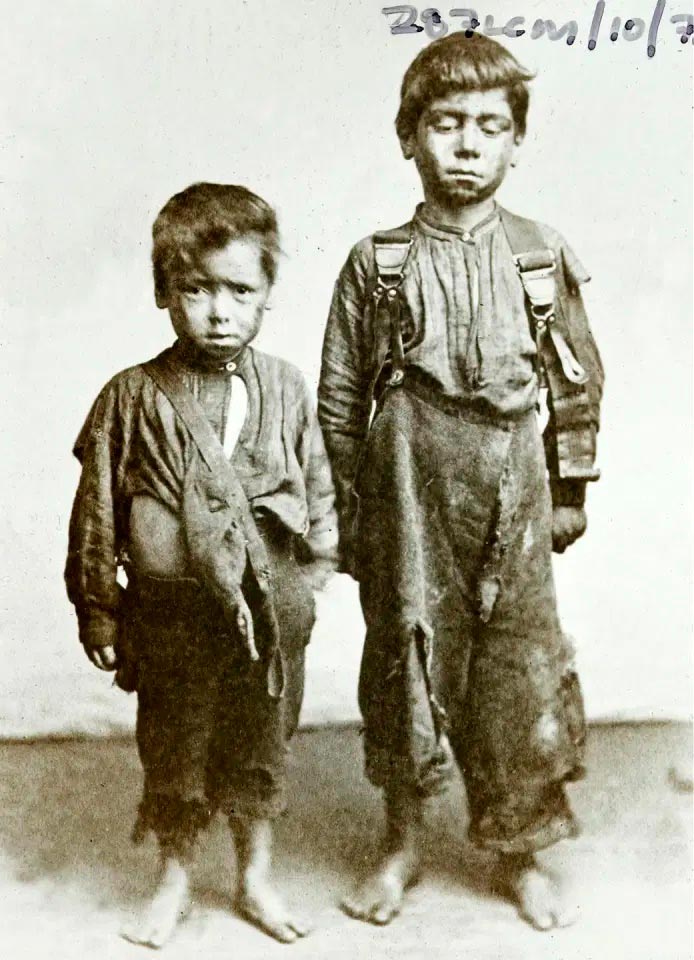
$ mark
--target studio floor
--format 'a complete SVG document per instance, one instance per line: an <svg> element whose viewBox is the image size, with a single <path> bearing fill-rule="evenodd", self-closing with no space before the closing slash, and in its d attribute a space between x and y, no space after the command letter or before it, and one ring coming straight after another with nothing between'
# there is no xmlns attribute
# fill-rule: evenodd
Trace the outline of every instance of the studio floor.
<svg viewBox="0 0 694 960"><path fill-rule="evenodd" d="M301 732L292 747L292 808L278 826L277 875L286 897L315 924L312 937L290 947L276 944L233 914L229 899L234 869L224 823L216 823L201 843L194 892L194 910L162 955L172 960L231 958L257 960L289 955L295 958L393 960L425 957L503 960L692 960L692 794L669 770L675 765L685 769L691 754L691 729L683 724L592 726L589 736L588 779L571 787L573 803L584 827L581 838L546 854L547 865L568 872L580 911L576 927L538 934L519 921L513 907L494 894L489 861L466 845L464 807L459 783L433 808L428 824L426 872L420 885L409 894L403 915L387 928L378 928L349 919L338 910L339 899L375 853L382 818L377 794L363 781L359 733L354 727ZM152 841L137 849L128 842L140 785L140 770L132 738L0 743L0 956L17 960L26 958L127 960L152 954L119 938L118 929L142 900L156 873L156 854Z"/></svg>

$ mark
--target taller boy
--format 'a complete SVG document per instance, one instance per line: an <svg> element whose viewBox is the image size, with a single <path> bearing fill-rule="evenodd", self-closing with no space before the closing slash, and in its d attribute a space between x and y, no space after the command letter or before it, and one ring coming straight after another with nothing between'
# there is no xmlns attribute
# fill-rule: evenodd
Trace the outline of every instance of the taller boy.
<svg viewBox="0 0 694 960"><path fill-rule="evenodd" d="M367 631L358 693L365 724L366 775L385 793L388 828L384 858L345 906L356 917L384 924L395 915L418 868L418 838L425 798L443 787L451 769L451 752L463 772L470 811L470 838L498 855L524 918L543 930L568 920L559 898L535 860L535 852L576 832L563 784L581 773L584 733L582 700L570 649L557 617L551 558L583 534L585 483L598 476L593 462L603 375L578 288L589 277L561 236L546 227L508 213L494 199L525 136L529 75L501 45L480 35L453 34L423 49L405 74L396 126L405 159L415 158L425 197L409 224L362 240L353 248L337 282L324 343L318 410L337 490L342 566L359 580ZM547 384L550 420L542 437L536 413L540 388Z"/></svg>

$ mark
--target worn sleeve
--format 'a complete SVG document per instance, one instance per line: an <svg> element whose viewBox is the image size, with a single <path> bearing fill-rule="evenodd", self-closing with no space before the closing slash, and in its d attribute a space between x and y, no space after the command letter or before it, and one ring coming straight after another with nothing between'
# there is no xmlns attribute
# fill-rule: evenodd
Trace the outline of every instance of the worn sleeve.
<svg viewBox="0 0 694 960"><path fill-rule="evenodd" d="M301 384L302 400L302 413L297 454L303 473L307 498L309 527L304 539L307 549L307 561L318 561L333 568L337 565L338 525L335 504L335 493L330 466L321 430L307 386L302 378Z"/></svg>
<svg viewBox="0 0 694 960"><path fill-rule="evenodd" d="M588 405L585 415L585 427L597 435L600 424L600 412L604 381L604 371L600 355L589 322L581 293L581 286L590 280L590 274L561 235L557 235L558 261L561 268L558 272L559 296L576 358L588 374L587 385ZM585 500L586 482L581 480L563 479L559 478L557 452L557 430L552 412L545 433L545 444L553 505L558 506L583 506Z"/></svg>
<svg viewBox="0 0 694 960"><path fill-rule="evenodd" d="M354 522L357 501L354 492L354 481L363 444L367 434L370 414L370 393L372 343L366 320L366 265L364 256L358 245L351 253L336 282L325 333L318 396L318 415L331 465L335 487L340 539L340 568L349 572Z"/></svg>
<svg viewBox="0 0 694 960"><path fill-rule="evenodd" d="M101 393L95 402L75 444L74 453L82 465L81 475L71 514L65 580L69 599L74 604L78 619L80 641L88 648L115 645L117 637L120 588L116 580L118 551L122 525L121 508L117 493L126 447L126 436L119 401L117 385L112 382Z"/></svg>

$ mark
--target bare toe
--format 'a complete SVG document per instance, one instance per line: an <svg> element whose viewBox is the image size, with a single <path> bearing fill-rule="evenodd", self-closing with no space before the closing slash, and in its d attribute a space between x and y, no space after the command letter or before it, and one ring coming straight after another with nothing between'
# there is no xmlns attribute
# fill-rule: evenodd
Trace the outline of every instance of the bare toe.
<svg viewBox="0 0 694 960"><path fill-rule="evenodd" d="M292 915L277 895L270 887L243 892L237 899L237 910L260 929L282 943L292 943L310 933L310 925L301 919Z"/></svg>
<svg viewBox="0 0 694 960"><path fill-rule="evenodd" d="M577 921L579 912L579 906L575 898L567 891L560 888L556 891L554 905L552 910L555 926L563 928L573 925Z"/></svg>
<svg viewBox="0 0 694 960"><path fill-rule="evenodd" d="M402 895L396 899L394 898L382 904L376 910L371 912L370 919L374 924L381 925L386 925L392 921L399 913L402 905Z"/></svg>
<svg viewBox="0 0 694 960"><path fill-rule="evenodd" d="M565 902L548 875L536 866L521 871L511 879L511 887L521 916L536 929L543 931L559 926L566 926L573 922L575 915L569 904Z"/></svg>
<svg viewBox="0 0 694 960"><path fill-rule="evenodd" d="M342 904L344 911L350 916L379 925L387 925L400 912L406 886L413 881L412 875L404 876L401 870L395 869L393 864L386 862L376 873L366 879L353 894L345 899Z"/></svg>
<svg viewBox="0 0 694 960"><path fill-rule="evenodd" d="M121 932L121 937L131 943L157 949L165 945L170 938L179 920L183 918L183 914L166 917L153 918L147 915L139 921L131 925L126 925Z"/></svg>
<svg viewBox="0 0 694 960"><path fill-rule="evenodd" d="M309 935L312 931L311 925L304 921L302 917L301 919L293 917L290 924L291 927L299 938L303 938Z"/></svg>
<svg viewBox="0 0 694 960"><path fill-rule="evenodd" d="M121 936L129 942L154 948L160 948L169 940L179 922L185 918L190 910L187 881L184 877L173 880L169 878L162 882L141 916L121 930Z"/></svg>
<svg viewBox="0 0 694 960"><path fill-rule="evenodd" d="M540 930L550 929L554 924L551 908L549 885L546 877L537 870L528 870L519 880L517 886L520 913L530 924Z"/></svg>

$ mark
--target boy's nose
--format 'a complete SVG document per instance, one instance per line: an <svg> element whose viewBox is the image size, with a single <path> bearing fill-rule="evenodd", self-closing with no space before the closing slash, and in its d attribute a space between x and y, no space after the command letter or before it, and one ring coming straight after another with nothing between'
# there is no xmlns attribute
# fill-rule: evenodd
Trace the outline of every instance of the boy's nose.
<svg viewBox="0 0 694 960"><path fill-rule="evenodd" d="M480 132L476 125L468 121L462 125L458 132L455 144L455 151L457 156L479 156L480 150Z"/></svg>
<svg viewBox="0 0 694 960"><path fill-rule="evenodd" d="M209 317L211 322L216 323L221 323L226 322L229 318L229 307L228 298L221 294L217 293L212 296L209 304L210 308Z"/></svg>

